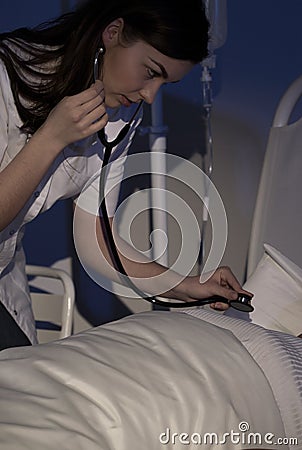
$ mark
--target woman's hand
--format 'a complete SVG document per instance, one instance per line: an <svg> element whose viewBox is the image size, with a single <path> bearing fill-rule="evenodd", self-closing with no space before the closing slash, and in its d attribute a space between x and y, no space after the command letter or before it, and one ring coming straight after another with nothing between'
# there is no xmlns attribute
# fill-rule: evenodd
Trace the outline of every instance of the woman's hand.
<svg viewBox="0 0 302 450"><path fill-rule="evenodd" d="M201 281L199 276L191 276L186 278L175 290L179 299L189 302L211 297L215 295L223 297L230 301L231 300L236 300L239 293L246 294L253 298L253 294L243 289L229 267L223 266L217 269L211 274L206 274L202 277L206 279L205 283ZM224 310L228 309L229 305L221 302L217 302L210 305L213 309Z"/></svg>
<svg viewBox="0 0 302 450"><path fill-rule="evenodd" d="M44 137L60 150L72 143L85 138L104 128L108 121L104 100L104 91L102 82L98 79L92 86L79 94L62 99L50 113L47 119L37 133L43 133Z"/></svg>
<svg viewBox="0 0 302 450"><path fill-rule="evenodd" d="M44 123L24 146L15 157L0 173L1 194L0 199L0 231L7 227L24 206L59 153L69 144L90 136L104 127L108 120L104 103L104 94L102 82L98 80L93 86L77 95L65 98L53 109Z"/></svg>

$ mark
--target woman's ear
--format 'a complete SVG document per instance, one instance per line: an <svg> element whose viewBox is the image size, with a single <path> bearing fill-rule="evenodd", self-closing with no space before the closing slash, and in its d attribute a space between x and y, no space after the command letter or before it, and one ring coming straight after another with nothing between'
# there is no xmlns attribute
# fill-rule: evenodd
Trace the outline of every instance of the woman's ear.
<svg viewBox="0 0 302 450"><path fill-rule="evenodd" d="M102 34L102 41L105 47L105 48L109 48L118 44L119 43L124 24L123 18L119 18L107 25Z"/></svg>

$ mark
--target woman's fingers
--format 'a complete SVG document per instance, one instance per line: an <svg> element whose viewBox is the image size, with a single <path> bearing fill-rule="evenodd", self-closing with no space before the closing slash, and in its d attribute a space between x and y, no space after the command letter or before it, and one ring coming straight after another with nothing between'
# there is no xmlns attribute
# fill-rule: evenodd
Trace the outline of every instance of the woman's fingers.
<svg viewBox="0 0 302 450"><path fill-rule="evenodd" d="M72 143L87 137L104 128L108 121L104 100L104 95L103 84L99 81L84 91L76 95L63 98L50 113L46 121L40 129L50 137L56 145L62 149L66 146Z"/></svg>
<svg viewBox="0 0 302 450"><path fill-rule="evenodd" d="M104 128L108 121L108 117L104 101L104 95L103 86L101 82L94 84L88 89L74 96L65 98L62 102L64 103L64 108L66 112L65 118L69 114L71 120L76 133L80 133L77 139L82 139Z"/></svg>
<svg viewBox="0 0 302 450"><path fill-rule="evenodd" d="M235 291L236 293L240 293L245 294L251 297L253 297L252 293L243 289L239 282L229 267L222 267L218 269L219 273L220 281L221 286L227 288L223 290L227 296L228 290L228 289ZM226 297L230 299L232 298Z"/></svg>
<svg viewBox="0 0 302 450"><path fill-rule="evenodd" d="M98 126L103 124L103 126L106 125L106 124L108 120L108 116L106 112L106 108L105 108L103 103L101 104L96 103L98 102L90 102L90 111L83 115L81 119L82 125L85 128L89 127L92 125L96 125L96 127L91 127L98 129Z"/></svg>
<svg viewBox="0 0 302 450"><path fill-rule="evenodd" d="M104 102L104 90L103 85L101 81L96 81L96 82L92 84L89 88L83 91L78 94L68 97L74 102L74 106L80 106L84 105L92 100L97 97L100 97Z"/></svg>
<svg viewBox="0 0 302 450"><path fill-rule="evenodd" d="M238 291L242 289L240 284L229 267L222 267L218 269L220 280L221 287L222 286L226 286L238 292Z"/></svg>
<svg viewBox="0 0 302 450"><path fill-rule="evenodd" d="M224 303L220 302L217 302L210 304L210 307L213 309L223 311L227 310L229 308L229 304Z"/></svg>
<svg viewBox="0 0 302 450"><path fill-rule="evenodd" d="M212 294L209 296L217 296L222 297L228 301L228 302L233 301L238 299L238 295L242 294L248 296L252 299L253 294L243 289L242 288L239 282L229 267L225 266L218 268L210 278L209 281L209 286L211 290ZM211 304L210 307L214 309L223 310L228 309L229 305L228 303L220 302L218 298L216 302Z"/></svg>
<svg viewBox="0 0 302 450"><path fill-rule="evenodd" d="M105 111L104 97L103 99L100 95L96 95L88 101L80 105L79 108L83 115L84 116L88 114L94 110L98 107L102 106Z"/></svg>

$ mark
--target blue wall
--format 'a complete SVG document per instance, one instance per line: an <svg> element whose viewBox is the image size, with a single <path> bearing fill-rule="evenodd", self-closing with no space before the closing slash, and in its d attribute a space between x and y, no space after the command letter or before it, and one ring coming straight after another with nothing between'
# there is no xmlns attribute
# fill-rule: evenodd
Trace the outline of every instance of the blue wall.
<svg viewBox="0 0 302 450"><path fill-rule="evenodd" d="M27 0L26 2L21 0L1 0L0 30L3 32L19 27L36 25L41 22L55 17L61 13L61 0L56 0L46 1L42 2L38 0Z"/></svg>

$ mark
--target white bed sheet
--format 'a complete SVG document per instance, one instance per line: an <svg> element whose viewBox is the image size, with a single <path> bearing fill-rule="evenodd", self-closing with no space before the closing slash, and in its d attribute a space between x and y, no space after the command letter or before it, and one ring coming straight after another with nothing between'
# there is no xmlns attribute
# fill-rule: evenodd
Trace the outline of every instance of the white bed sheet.
<svg viewBox="0 0 302 450"><path fill-rule="evenodd" d="M223 433L238 432L240 423L247 422L251 431L263 435L268 432L280 437L286 436L281 415L269 381L251 354L232 332L191 315L172 312L155 311L137 314L54 343L25 348L4 350L0 354L0 450L92 450L101 449L108 450L209 449L228 449L251 448L247 445L234 443L227 437L227 444L218 445L215 441L205 443L205 433L216 433L220 441ZM179 437L181 433L187 433L187 438L183 437L189 444L182 443ZM168 440L167 429L179 436ZM253 448L269 448L263 442ZM196 439L203 439L203 445L196 445ZM160 443L159 437L161 433L166 433ZM289 447L280 445L278 449Z"/></svg>

